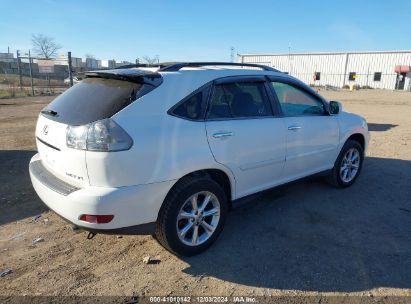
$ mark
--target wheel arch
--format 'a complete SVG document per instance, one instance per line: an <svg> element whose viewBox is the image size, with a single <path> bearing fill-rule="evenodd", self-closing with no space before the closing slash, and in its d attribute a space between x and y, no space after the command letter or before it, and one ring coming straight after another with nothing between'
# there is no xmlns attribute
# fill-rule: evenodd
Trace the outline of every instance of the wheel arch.
<svg viewBox="0 0 411 304"><path fill-rule="evenodd" d="M365 136L361 133L356 133L352 134L347 138L345 142L349 141L347 140L352 140L356 141L360 144L364 151L365 149Z"/></svg>
<svg viewBox="0 0 411 304"><path fill-rule="evenodd" d="M344 181L340 175L341 173L341 169L342 160L345 155L353 146L353 144L357 144L361 146L363 150L363 154L360 160L358 171L361 171L365 149L367 144L367 140L366 135L360 132L354 132L347 136L345 140L341 142L342 146L334 163L334 165L329 174L327 178L328 182L333 185L339 188L344 188L350 186L355 180L358 177L359 173L357 173L352 180L348 181ZM344 146L346 148L344 151Z"/></svg>
<svg viewBox="0 0 411 304"><path fill-rule="evenodd" d="M192 177L207 177L214 181L220 185L221 185L227 197L227 201L231 210L232 205L232 201L234 197L235 193L235 181L233 176L225 171L219 168L208 168L206 169L200 169L186 174L179 178L169 190L168 193L169 193L182 181L187 178ZM164 206L164 202L167 198L168 194L167 194L162 204Z"/></svg>

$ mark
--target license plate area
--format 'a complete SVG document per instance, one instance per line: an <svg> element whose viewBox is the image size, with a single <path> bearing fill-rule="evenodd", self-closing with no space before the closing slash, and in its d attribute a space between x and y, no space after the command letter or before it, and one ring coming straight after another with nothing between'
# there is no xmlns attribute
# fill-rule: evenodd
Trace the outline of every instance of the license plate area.
<svg viewBox="0 0 411 304"><path fill-rule="evenodd" d="M39 140L38 147L38 149L43 161L45 161L47 165L53 168L54 168L56 164L56 160L58 156L57 153L59 153L59 151L49 146L45 143L43 141Z"/></svg>

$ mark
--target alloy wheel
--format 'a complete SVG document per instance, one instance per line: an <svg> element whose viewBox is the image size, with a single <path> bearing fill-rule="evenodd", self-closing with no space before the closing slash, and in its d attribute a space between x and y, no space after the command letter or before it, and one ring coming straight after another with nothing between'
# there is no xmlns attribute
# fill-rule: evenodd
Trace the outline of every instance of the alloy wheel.
<svg viewBox="0 0 411 304"><path fill-rule="evenodd" d="M181 208L178 214L176 223L178 236L181 242L189 246L197 246L207 241L213 234L217 227L220 220L220 203L217 197L213 193L206 191L202 191L194 194L187 199Z"/></svg>
<svg viewBox="0 0 411 304"><path fill-rule="evenodd" d="M352 181L356 176L359 170L360 164L360 153L357 148L352 148L348 150L347 151L342 160L340 168L340 176L342 181L346 183L348 183Z"/></svg>

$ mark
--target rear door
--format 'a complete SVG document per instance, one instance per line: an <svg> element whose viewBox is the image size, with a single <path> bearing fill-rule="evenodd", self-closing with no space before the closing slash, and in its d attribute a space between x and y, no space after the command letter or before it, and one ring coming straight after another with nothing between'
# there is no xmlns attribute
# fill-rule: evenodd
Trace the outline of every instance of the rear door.
<svg viewBox="0 0 411 304"><path fill-rule="evenodd" d="M281 177L285 159L285 127L282 120L278 117L278 113L272 106L269 100L269 89L264 77L258 76L254 77L245 77L225 78L216 82L214 86L206 117L206 128L209 145L216 161L228 167L234 174L236 181L236 193L237 198L271 187L276 184Z"/></svg>
<svg viewBox="0 0 411 304"><path fill-rule="evenodd" d="M271 86L279 103L281 112L283 118L287 129L286 139L287 145L286 160L284 172L285 181L292 180L318 172L332 168L339 143L339 126L336 116L329 115L321 98L299 84L299 83L280 78L274 78L271 82Z"/></svg>

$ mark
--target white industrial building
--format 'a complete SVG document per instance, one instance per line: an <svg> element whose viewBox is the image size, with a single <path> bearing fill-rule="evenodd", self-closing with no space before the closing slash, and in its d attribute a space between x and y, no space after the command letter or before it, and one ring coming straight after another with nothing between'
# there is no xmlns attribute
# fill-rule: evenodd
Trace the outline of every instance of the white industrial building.
<svg viewBox="0 0 411 304"><path fill-rule="evenodd" d="M363 87L368 87L384 89L394 89L411 91L411 51L379 51L377 52L341 52L319 53L298 53L276 54L239 54L239 61L243 63L258 63L270 66L296 77L310 85L317 86L331 86L341 88L345 86L354 84Z"/></svg>

